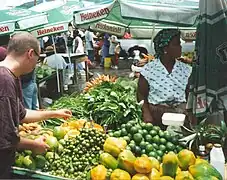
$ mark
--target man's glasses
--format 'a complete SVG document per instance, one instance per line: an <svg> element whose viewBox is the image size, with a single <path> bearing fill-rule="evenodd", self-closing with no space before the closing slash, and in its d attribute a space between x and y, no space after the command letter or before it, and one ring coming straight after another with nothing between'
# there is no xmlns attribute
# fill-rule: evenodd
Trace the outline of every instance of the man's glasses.
<svg viewBox="0 0 227 180"><path fill-rule="evenodd" d="M41 62L40 55L34 48L33 50L35 54L38 58L37 62Z"/></svg>

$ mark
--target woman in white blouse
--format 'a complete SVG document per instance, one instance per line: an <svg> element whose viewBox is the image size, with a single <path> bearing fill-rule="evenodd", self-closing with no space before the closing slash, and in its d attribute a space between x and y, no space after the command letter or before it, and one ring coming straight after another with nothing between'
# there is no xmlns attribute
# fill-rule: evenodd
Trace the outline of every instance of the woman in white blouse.
<svg viewBox="0 0 227 180"><path fill-rule="evenodd" d="M165 112L175 112L184 113L186 105L186 91L188 83L189 78L191 73L191 67L183 62L177 60L177 58L181 57L181 50L180 31L177 29L163 29L158 33L154 39L154 46L156 54L156 59L145 65L142 71L139 79L138 88L138 101L144 100L144 104L142 108L143 114L143 118L144 122L150 122L161 127L163 129L167 128L162 124L161 118Z"/></svg>

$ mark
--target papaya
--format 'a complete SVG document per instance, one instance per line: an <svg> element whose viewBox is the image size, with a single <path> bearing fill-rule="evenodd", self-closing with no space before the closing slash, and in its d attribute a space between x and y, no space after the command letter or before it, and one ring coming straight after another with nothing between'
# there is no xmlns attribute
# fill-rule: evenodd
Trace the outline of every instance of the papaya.
<svg viewBox="0 0 227 180"><path fill-rule="evenodd" d="M159 180L173 180L175 179L169 176L162 176L162 178L161 176Z"/></svg>
<svg viewBox="0 0 227 180"><path fill-rule="evenodd" d="M148 174L148 178L151 180L160 179L161 175L161 174L156 168L152 168L151 172Z"/></svg>
<svg viewBox="0 0 227 180"><path fill-rule="evenodd" d="M194 180L217 180L219 179L213 176L199 176L199 177Z"/></svg>
<svg viewBox="0 0 227 180"><path fill-rule="evenodd" d="M222 180L223 179L220 173L211 165L207 163L199 163L201 164L196 164L189 167L189 171L195 179L196 178L197 178L201 176L213 176L219 179L220 180Z"/></svg>
<svg viewBox="0 0 227 180"><path fill-rule="evenodd" d="M164 155L163 158L163 162L162 166L163 176L169 176L175 178L178 166L178 162L177 155L173 152L169 152L169 153Z"/></svg>
<svg viewBox="0 0 227 180"><path fill-rule="evenodd" d="M178 160L178 164L180 168L184 171L187 171L189 166L194 165L196 160L196 158L193 152L189 150L185 149L184 149L180 151L177 156Z"/></svg>
<svg viewBox="0 0 227 180"><path fill-rule="evenodd" d="M135 174L132 178L132 180L149 180L149 179L146 175L142 174Z"/></svg>
<svg viewBox="0 0 227 180"><path fill-rule="evenodd" d="M113 156L108 153L103 153L101 154L99 159L101 164L108 168L109 168L113 170L117 168L118 166L118 162Z"/></svg>
<svg viewBox="0 0 227 180"><path fill-rule="evenodd" d="M128 172L132 175L136 173L135 169L134 168L134 163L136 159L136 158L133 153L129 150L125 150L119 154L118 159L118 166L119 168L124 170Z"/></svg>
<svg viewBox="0 0 227 180"><path fill-rule="evenodd" d="M149 158L151 162L151 167L156 169L159 170L160 169L160 165L159 161L155 158L153 157L149 157Z"/></svg>
<svg viewBox="0 0 227 180"><path fill-rule="evenodd" d="M195 164L206 163L210 164L209 163L209 162L203 159L199 158L197 158L195 162Z"/></svg>
<svg viewBox="0 0 227 180"><path fill-rule="evenodd" d="M161 175L162 177L163 175L163 163L162 164L161 162L159 171Z"/></svg>
<svg viewBox="0 0 227 180"><path fill-rule="evenodd" d="M135 161L134 163L134 167L136 171L136 172L146 174L146 173L150 173L152 168L152 165L150 159L147 157L138 157Z"/></svg>
<svg viewBox="0 0 227 180"><path fill-rule="evenodd" d="M105 142L104 145L104 151L110 153L112 156L117 157L118 157L118 156L122 151L126 149L127 143L123 138L108 137Z"/></svg>
<svg viewBox="0 0 227 180"><path fill-rule="evenodd" d="M107 173L107 169L102 165L99 165L97 166L92 169L91 170L91 180L106 180Z"/></svg>
<svg viewBox="0 0 227 180"><path fill-rule="evenodd" d="M176 175L177 175L182 172L180 168L179 167L178 165Z"/></svg>
<svg viewBox="0 0 227 180"><path fill-rule="evenodd" d="M187 171L182 171L178 174L177 175L175 179L176 180L194 180L193 176Z"/></svg>
<svg viewBox="0 0 227 180"><path fill-rule="evenodd" d="M116 169L111 173L110 180L131 180L131 177L129 173L123 170L119 169Z"/></svg>

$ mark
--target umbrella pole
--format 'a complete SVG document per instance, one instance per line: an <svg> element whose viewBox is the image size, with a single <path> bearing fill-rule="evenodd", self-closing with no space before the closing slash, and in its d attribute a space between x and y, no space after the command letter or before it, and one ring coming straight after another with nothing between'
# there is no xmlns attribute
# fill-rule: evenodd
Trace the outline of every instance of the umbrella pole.
<svg viewBox="0 0 227 180"><path fill-rule="evenodd" d="M60 83L59 78L58 65L57 66L56 70L57 76L57 88L59 94L60 92ZM51 36L54 48L55 55L56 53L57 55L56 51L56 48L53 35Z"/></svg>

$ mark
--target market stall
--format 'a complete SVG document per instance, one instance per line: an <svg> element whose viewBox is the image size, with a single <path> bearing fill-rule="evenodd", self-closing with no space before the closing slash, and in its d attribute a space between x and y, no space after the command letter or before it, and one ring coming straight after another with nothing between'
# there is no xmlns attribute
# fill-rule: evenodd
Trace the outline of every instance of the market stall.
<svg viewBox="0 0 227 180"><path fill-rule="evenodd" d="M221 61L220 62L212 61L211 66L215 67L220 70L225 67L225 39L221 36L214 40L208 39L207 31L215 30L211 25L215 27L224 26L226 18L224 14L227 6L225 1L212 1L211 6L208 5L206 0L200 0L200 6L201 16L199 16L200 21L197 32L204 31L197 38L196 55L198 55L197 62L192 65L194 73L191 80L191 90L188 104L195 115L205 115L205 117L194 126L184 127L185 115L181 114L169 114L168 118L162 118L164 124L169 127L165 131L159 127L142 121L142 109L143 101L137 103L136 95L137 87L137 79L122 78L105 75L100 75L88 82L82 93L77 93L58 99L49 109L59 109L64 108L71 109L73 117L69 120L61 119L49 119L41 123L21 124L19 128L19 136L34 139L44 136L50 148L44 155L37 155L30 151L23 151L17 152L13 173L44 179L61 179L116 180L181 180L185 179L194 180L226 180L224 155L227 132L227 124L222 120L219 127L208 123L209 114L207 109L216 110L211 101L216 103L222 101L220 110L225 110L225 82L216 80L218 76L221 80L220 74L215 69L216 81L209 82L204 74L209 78L211 68L206 61L208 56ZM193 24L198 10L193 4L187 9L185 4L184 8L177 7L181 15L171 16L167 20L178 25L186 25ZM74 66L83 59L84 54L70 56L64 57L74 59ZM143 7L146 15L149 3L145 1L137 4L139 8ZM116 1L121 2L127 7L136 8L132 7L134 0L129 5L126 0ZM161 22L167 18L155 17ZM208 42L215 42L215 46L209 46ZM204 49L212 55L205 56ZM224 27L220 34L226 34ZM132 16L139 18L141 13ZM172 3L172 7L165 7L169 10L174 7ZM179 5L190 1L185 0ZM211 56L218 52L216 57ZM75 84L77 79L74 73ZM170 11L165 15L171 15ZM212 14L214 19L210 19Z"/></svg>
<svg viewBox="0 0 227 180"><path fill-rule="evenodd" d="M119 180L127 180L141 178L148 180L157 178L161 180L189 178L191 180L196 179L212 178L222 179L221 174L204 159L208 154L203 155L195 143L190 143L184 134L176 132L173 134L149 123L143 123L141 120L141 104L135 102L135 94L137 83L131 79L106 76L102 75L88 83L83 93L60 98L51 108L55 109L64 108L72 109L73 118L66 121L62 119L50 119L40 124L22 124L20 127L20 136L35 139L41 136L45 136L47 144L50 146L50 150L44 155L36 155L29 151L18 152L16 156L15 166L13 169L14 174L18 174L36 178L47 179L89 179L94 180L98 178L99 180L114 179L117 175ZM205 124L201 124L194 129L200 132L195 132L197 140L201 139L202 136L207 139L206 152L210 151L211 143L221 143L222 137L215 140L209 135L214 133L214 127L207 127L204 133ZM222 128L227 128L224 124ZM217 131L222 130L217 128ZM208 131L213 133L207 133Z"/></svg>

